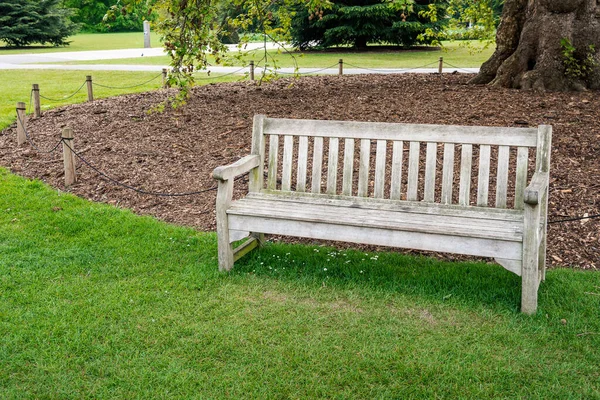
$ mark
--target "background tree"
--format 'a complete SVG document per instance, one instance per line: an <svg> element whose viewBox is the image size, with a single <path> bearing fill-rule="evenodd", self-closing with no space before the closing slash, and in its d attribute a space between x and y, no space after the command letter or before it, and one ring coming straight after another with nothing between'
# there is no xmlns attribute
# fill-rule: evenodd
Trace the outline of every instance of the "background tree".
<svg viewBox="0 0 600 400"><path fill-rule="evenodd" d="M600 0L506 0L496 38L497 47L491 58L482 65L480 72L471 82L476 83L489 83L499 86L517 88L543 90L600 89L600 52Z"/></svg>
<svg viewBox="0 0 600 400"><path fill-rule="evenodd" d="M72 10L71 20L80 25L83 31L92 32L112 32L143 31L143 21L148 20L153 21L157 15L151 11L154 1L147 1L137 2L131 5L129 9L118 6L120 0L62 0L63 7L68 8ZM114 6L117 10L109 20L104 20L105 14Z"/></svg>
<svg viewBox="0 0 600 400"><path fill-rule="evenodd" d="M496 29L500 21L504 0L481 0L477 1L471 0L449 0L448 12L450 29L445 36L450 39L467 40L494 40Z"/></svg>
<svg viewBox="0 0 600 400"><path fill-rule="evenodd" d="M75 33L78 26L69 20L70 12L59 6L59 0L0 0L0 39L10 46L24 46L34 43L44 44L49 43L56 46L69 44L65 39Z"/></svg>
<svg viewBox="0 0 600 400"><path fill-rule="evenodd" d="M440 33L444 25L447 2L431 0L416 0L413 4L393 2L378 0L334 0L330 9L308 10L305 5L301 4L296 7L296 14L292 20L291 33L293 44L302 49L314 46L329 47L344 45L350 45L360 49L365 49L368 43L384 43L409 47L418 44L429 44L433 41L435 36L430 33Z"/></svg>

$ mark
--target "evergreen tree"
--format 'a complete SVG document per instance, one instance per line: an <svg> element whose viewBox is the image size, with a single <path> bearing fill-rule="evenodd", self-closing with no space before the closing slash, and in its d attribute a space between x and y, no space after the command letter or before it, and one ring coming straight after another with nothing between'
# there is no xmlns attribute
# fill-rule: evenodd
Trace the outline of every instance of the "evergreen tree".
<svg viewBox="0 0 600 400"><path fill-rule="evenodd" d="M65 39L76 32L78 26L69 20L69 11L59 6L59 0L0 0L0 39L10 46L26 46L32 43L49 44L56 46L69 44Z"/></svg>
<svg viewBox="0 0 600 400"><path fill-rule="evenodd" d="M425 44L431 44L431 33L440 31L445 20L444 16L446 7L446 1L426 0L417 0L411 7L411 11L396 7L396 3L385 0L334 0L332 9L309 13L306 7L299 7L292 23L292 43L302 49L314 46L325 47L344 45L350 45L360 49L365 49L368 43L383 43L406 46L412 46L418 43Z"/></svg>

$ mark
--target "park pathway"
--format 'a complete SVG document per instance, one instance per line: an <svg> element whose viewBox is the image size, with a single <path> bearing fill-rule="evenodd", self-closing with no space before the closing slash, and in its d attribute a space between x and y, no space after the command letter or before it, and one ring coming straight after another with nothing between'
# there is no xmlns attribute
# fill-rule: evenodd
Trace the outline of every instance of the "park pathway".
<svg viewBox="0 0 600 400"><path fill-rule="evenodd" d="M130 49L70 52L58 52L0 55L0 70L14 69L25 70L75 70L98 71L125 71L160 72L164 68L168 68L168 65L105 64L59 64L80 61L111 60L165 56L166 54L162 48L139 48ZM384 68L374 69L357 66L344 66L344 74L372 74L409 73L433 73L438 72L438 68L400 68L396 69ZM296 70L292 68L279 68L276 73L283 74L312 74L333 75L338 74L337 66L326 68L300 68ZM249 68L217 66L209 67L210 73L219 74L245 74L249 72ZM444 65L444 72L477 73L480 68L461 68ZM245 50L249 50L262 47L263 43L249 43ZM254 72L258 76L263 73L263 68L257 67ZM236 45L230 45L232 49L236 49ZM268 48L274 48L273 43Z"/></svg>

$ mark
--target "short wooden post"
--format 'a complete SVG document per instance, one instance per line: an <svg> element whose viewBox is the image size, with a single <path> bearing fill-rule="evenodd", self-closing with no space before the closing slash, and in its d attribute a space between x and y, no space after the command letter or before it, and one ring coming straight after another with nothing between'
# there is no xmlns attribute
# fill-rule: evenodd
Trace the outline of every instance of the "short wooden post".
<svg viewBox="0 0 600 400"><path fill-rule="evenodd" d="M93 93L93 89L92 76L86 76L87 89L88 93L88 101L90 101L90 102L94 100Z"/></svg>
<svg viewBox="0 0 600 400"><path fill-rule="evenodd" d="M338 75L341 76L343 75L343 59L339 59L339 68Z"/></svg>
<svg viewBox="0 0 600 400"><path fill-rule="evenodd" d="M440 57L439 60L438 72L441 76L443 72L443 57Z"/></svg>
<svg viewBox="0 0 600 400"><path fill-rule="evenodd" d="M249 77L251 81L254 81L254 70L255 68L254 61L250 61L249 66L250 68Z"/></svg>
<svg viewBox="0 0 600 400"><path fill-rule="evenodd" d="M163 88L167 88L168 86L167 80L168 72L166 68L163 68L162 71L162 84Z"/></svg>
<svg viewBox="0 0 600 400"><path fill-rule="evenodd" d="M32 89L33 93L34 107L35 117L37 118L41 117L41 105L40 98L39 85L34 83Z"/></svg>
<svg viewBox="0 0 600 400"><path fill-rule="evenodd" d="M68 186L76 182L75 165L75 159L73 139L73 132L72 128L66 128L62 129L63 152L65 184Z"/></svg>
<svg viewBox="0 0 600 400"><path fill-rule="evenodd" d="M19 146L27 141L25 130L26 128L26 104L23 102L18 102L16 107L17 117L17 142Z"/></svg>

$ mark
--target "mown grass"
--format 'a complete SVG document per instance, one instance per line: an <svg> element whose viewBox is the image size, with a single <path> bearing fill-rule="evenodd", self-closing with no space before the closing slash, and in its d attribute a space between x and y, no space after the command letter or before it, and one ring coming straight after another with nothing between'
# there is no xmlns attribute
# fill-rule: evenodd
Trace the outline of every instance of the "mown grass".
<svg viewBox="0 0 600 400"><path fill-rule="evenodd" d="M439 57L444 57L445 62L461 67L478 67L491 56L494 50L493 46L474 52L472 48L478 46L477 42L446 42L442 51L436 48L415 50L381 51L358 52L343 48L335 50L299 52L289 52L274 50L268 50L268 66L291 67L297 66L301 68L312 68L337 67L340 57L347 64L345 68L353 68L350 64L363 68L416 68L431 64L429 68L437 68ZM158 65L169 65L170 59L166 56L160 57L147 57L111 60L76 61L56 64L86 65L93 64ZM228 64L236 66L246 65L252 60L258 64L264 56L264 51L260 50L247 51L238 59L232 59ZM470 49L464 45L471 43ZM264 59L259 65L264 65ZM232 55L238 54L234 51Z"/></svg>
<svg viewBox="0 0 600 400"><path fill-rule="evenodd" d="M56 47L47 45L45 46L35 45L23 48L14 48L6 47L5 43L0 40L0 55L35 53L60 52L83 51L110 50L136 48L144 48L144 39L143 32L128 32L126 33L81 33L68 38L71 43L67 46ZM159 36L155 33L151 32L151 44L155 47L160 46Z"/></svg>
<svg viewBox="0 0 600 400"><path fill-rule="evenodd" d="M26 102L29 111L33 110L33 104L30 100L32 84L40 84L40 94L56 101L41 99L42 111L60 106L87 101L87 90L84 86L79 93L72 97L66 98L76 91L85 81L87 75L91 75L94 82L107 86L118 87L126 87L122 89L110 89L94 85L94 98L104 98L129 93L142 92L160 88L162 84L162 78L158 72L87 71L33 70L0 70L0 97L0 131L16 120L16 102ZM213 74L214 79L206 80L198 80L198 84L202 84L239 79L244 79L239 76L232 76L221 78ZM152 81L137 87L130 87L146 82L155 77Z"/></svg>
<svg viewBox="0 0 600 400"><path fill-rule="evenodd" d="M177 227L110 206L92 203L0 170L0 392L3 398L439 398L600 398L600 296L600 275L573 270L551 270L540 290L540 312L531 318L518 313L519 279L498 266L479 263L448 263L387 253L365 253L314 246L270 244L238 263L232 274L217 273L215 234Z"/></svg>

